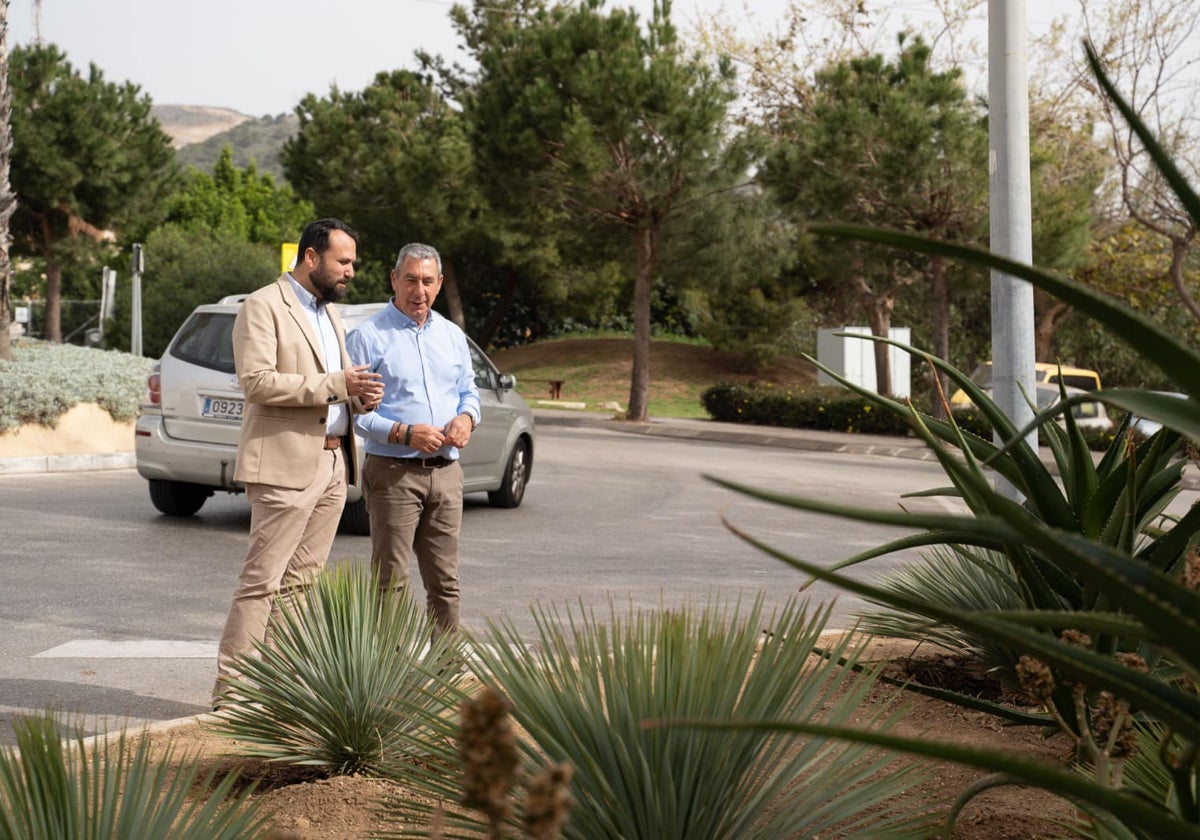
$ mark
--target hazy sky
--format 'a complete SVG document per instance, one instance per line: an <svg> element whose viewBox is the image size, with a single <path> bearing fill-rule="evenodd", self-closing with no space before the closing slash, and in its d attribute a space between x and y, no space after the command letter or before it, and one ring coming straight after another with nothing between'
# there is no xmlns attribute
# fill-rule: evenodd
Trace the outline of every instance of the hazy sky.
<svg viewBox="0 0 1200 840"><path fill-rule="evenodd" d="M450 0L208 0L199 3L176 0L42 0L42 32L44 40L57 44L80 71L94 61L110 81L133 81L158 104L186 104L228 107L255 117L289 112L306 93L326 94L333 83L343 90L362 90L378 71L414 66L412 54L417 48L455 60L465 60L449 20ZM675 0L672 19L686 32L699 17L719 16L738 21L744 35L772 32L788 5L787 0L753 0L753 12L747 16L742 0ZM11 0L9 46L33 41L33 0ZM1071 10L1073 0L1036 0L1027 4L1031 31L1049 24L1049 9ZM866 4L917 14L933 7L933 0L900 0L883 4L868 0ZM652 6L651 0L610 0L609 7L635 7L645 19Z"/></svg>

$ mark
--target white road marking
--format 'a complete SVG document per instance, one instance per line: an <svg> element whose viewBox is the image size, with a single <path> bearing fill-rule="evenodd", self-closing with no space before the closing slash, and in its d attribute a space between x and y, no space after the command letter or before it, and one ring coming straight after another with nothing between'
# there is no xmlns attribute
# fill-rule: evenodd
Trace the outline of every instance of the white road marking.
<svg viewBox="0 0 1200 840"><path fill-rule="evenodd" d="M70 641L45 651L35 654L33 658L135 659L155 658L162 659L217 659L218 641L140 640L112 641L108 640L84 639Z"/></svg>

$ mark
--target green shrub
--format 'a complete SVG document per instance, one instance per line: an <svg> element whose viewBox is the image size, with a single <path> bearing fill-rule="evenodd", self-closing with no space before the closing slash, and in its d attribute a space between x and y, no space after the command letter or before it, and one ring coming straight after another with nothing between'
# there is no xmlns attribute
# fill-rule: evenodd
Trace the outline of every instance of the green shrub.
<svg viewBox="0 0 1200 840"><path fill-rule="evenodd" d="M79 403L96 403L118 421L133 420L146 390L146 381L154 361L120 352L23 339L13 344L13 361L0 361L0 433L27 423L54 427L61 415Z"/></svg>
<svg viewBox="0 0 1200 840"><path fill-rule="evenodd" d="M908 425L890 412L882 412L868 400L848 389L836 386L820 386L800 390L768 384L732 384L722 383L708 388L701 396L701 404L713 419L723 422L735 422L791 428L809 428L821 430L867 434L908 435Z"/></svg>

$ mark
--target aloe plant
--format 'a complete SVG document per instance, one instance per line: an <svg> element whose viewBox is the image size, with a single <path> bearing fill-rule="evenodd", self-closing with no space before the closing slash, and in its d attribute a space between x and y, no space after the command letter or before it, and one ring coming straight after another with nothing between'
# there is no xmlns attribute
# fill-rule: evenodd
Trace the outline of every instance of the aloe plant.
<svg viewBox="0 0 1200 840"><path fill-rule="evenodd" d="M250 799L253 786L238 788L237 774L201 777L197 764L185 756L175 757L172 747L156 759L151 754L148 739L130 738L123 729L114 739L88 744L81 727L73 727L73 737L63 741L59 721L51 715L18 718L14 723L17 748L0 748L0 840L27 840L31 838L104 838L108 840L225 840L260 837L266 822Z"/></svg>
<svg viewBox="0 0 1200 840"><path fill-rule="evenodd" d="M994 770L1009 781L1037 785L1070 799L1090 816L1095 834L1111 837L1200 837L1200 555L1193 546L1200 517L1196 508L1155 534L1146 526L1162 508L1179 476L1172 455L1179 435L1200 438L1200 354L1139 314L1071 280L978 249L895 232L845 225L815 225L817 233L859 239L969 262L1029 281L1114 331L1189 396L1183 400L1132 390L1103 390L1087 397L1157 421L1169 429L1135 449L1113 447L1093 469L1069 418L1062 434L1049 427L1053 413L1040 414L1032 425L1046 427L1063 483L1060 490L1024 438L1029 429L1018 429L960 373L942 361L929 358L976 401L1006 444L1000 447L890 401L877 402L909 416L914 431L931 447L952 484L952 492L962 498L970 514L941 515L864 510L752 488L714 477L715 482L746 494L799 509L909 528L917 535L845 561L843 568L902 546L962 545L1000 550L1012 561L1024 603L1021 609L970 610L929 599L916 592L886 589L785 553L734 527L735 533L811 577L1018 652L1048 708L1076 738L1089 774L957 745L931 743L801 721L762 720L762 729L838 737ZM1200 199L1111 84L1091 49L1087 55L1102 88L1133 127L1190 215L1200 224ZM1161 733L1154 755L1128 758L1128 726ZM1020 504L995 491L984 467L993 469L1024 494ZM692 724L720 730L745 724L692 720Z"/></svg>
<svg viewBox="0 0 1200 840"><path fill-rule="evenodd" d="M427 758L433 744L454 737L453 711L464 695L460 686L465 652L460 639L446 634L431 641L432 625L424 610L409 599L381 598L375 581L367 569L346 563L323 574L295 609L286 608L269 641L238 661L241 676L229 682L231 698L212 728L238 741L241 752L279 762L310 766L331 775L371 775L402 779L414 762Z"/></svg>

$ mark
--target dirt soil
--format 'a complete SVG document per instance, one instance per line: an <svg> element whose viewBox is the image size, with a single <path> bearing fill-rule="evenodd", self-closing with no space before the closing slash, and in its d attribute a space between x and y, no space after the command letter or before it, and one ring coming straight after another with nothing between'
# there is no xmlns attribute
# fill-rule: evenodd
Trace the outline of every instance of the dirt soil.
<svg viewBox="0 0 1200 840"><path fill-rule="evenodd" d="M227 772L236 768L244 778L257 780L257 801L274 815L268 837L274 840L353 840L370 837L387 825L373 813L373 806L386 794L406 795L403 785L367 778L320 778L303 769L282 767L236 755L236 743L213 733L201 718L197 723L158 732L150 736L158 743L172 742L177 754L200 755L203 769ZM920 736L932 740L1009 750L1050 762L1062 763L1069 748L1063 735L1046 736L1030 727L1005 727L989 716L911 694L905 702L911 707L897 733ZM1068 819L1074 811L1064 802L1035 789L1007 786L995 788L974 799L961 815L951 836L956 840L1015 840L1056 834L1052 820ZM894 677L965 690L994 699L1004 696L998 684L977 668L951 656L931 653L891 659L886 672ZM948 763L939 766L920 792L944 800L953 797L986 774ZM862 711L863 718L892 698L899 689L881 684L876 687ZM1006 702L1020 702L1018 698L1005 697Z"/></svg>

